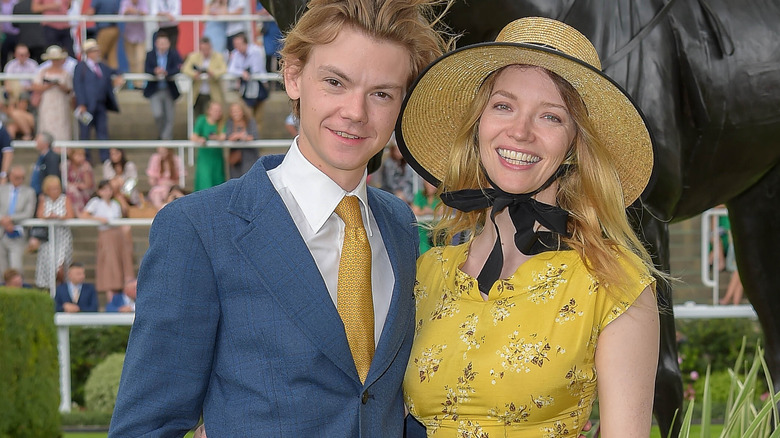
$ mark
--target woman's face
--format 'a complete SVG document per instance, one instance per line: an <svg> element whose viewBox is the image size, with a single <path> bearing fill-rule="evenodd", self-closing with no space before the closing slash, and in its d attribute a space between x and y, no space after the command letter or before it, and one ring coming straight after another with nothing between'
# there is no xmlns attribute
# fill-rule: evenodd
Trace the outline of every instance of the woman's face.
<svg viewBox="0 0 780 438"><path fill-rule="evenodd" d="M230 107L230 116L232 120L239 120L243 119L244 115L244 114L243 110L239 104L232 104Z"/></svg>
<svg viewBox="0 0 780 438"><path fill-rule="evenodd" d="M43 190L46 196L51 199L55 200L62 194L62 190L60 185L56 183L48 183Z"/></svg>
<svg viewBox="0 0 780 438"><path fill-rule="evenodd" d="M159 157L165 158L167 157L169 153L169 149L165 147L158 147L157 149L157 153L161 156Z"/></svg>
<svg viewBox="0 0 780 438"><path fill-rule="evenodd" d="M109 151L109 155L111 162L116 163L120 162L122 157L122 153L119 149L113 148L112 147Z"/></svg>
<svg viewBox="0 0 780 438"><path fill-rule="evenodd" d="M71 160L74 165L79 165L85 162L86 158L85 153L85 151L81 150L74 150L71 155Z"/></svg>
<svg viewBox="0 0 780 438"><path fill-rule="evenodd" d="M223 107L219 104L211 104L208 109L208 116L213 120L217 120L221 119L223 111L222 108Z"/></svg>
<svg viewBox="0 0 780 438"><path fill-rule="evenodd" d="M105 185L97 190L97 193L100 198L104 200L110 200L113 195L113 190L110 184L105 184Z"/></svg>
<svg viewBox="0 0 780 438"><path fill-rule="evenodd" d="M516 194L533 192L549 179L562 163L575 136L576 126L558 89L545 70L526 66L510 66L499 73L485 109L480 117L478 138L481 161L490 179L504 191ZM555 191L557 186L553 184L549 189L537 195L537 199L551 204L555 204Z"/></svg>

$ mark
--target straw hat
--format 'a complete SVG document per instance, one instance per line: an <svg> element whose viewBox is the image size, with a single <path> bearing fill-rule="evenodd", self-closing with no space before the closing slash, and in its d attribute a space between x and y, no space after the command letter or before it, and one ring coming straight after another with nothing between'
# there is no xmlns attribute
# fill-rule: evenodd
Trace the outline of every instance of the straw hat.
<svg viewBox="0 0 780 438"><path fill-rule="evenodd" d="M493 72L511 64L524 64L542 67L557 74L569 82L578 92L584 102L596 132L612 156L623 189L625 205L629 205L640 196L649 180L653 165L653 152L651 138L642 115L625 91L602 72L597 52L589 40L574 28L552 19L533 17L512 21L501 31L495 42L470 45L446 54L435 61L416 80L404 101L396 129L398 144L407 161L424 178L437 186L444 177L455 138L469 107L484 80Z"/></svg>
<svg viewBox="0 0 780 438"><path fill-rule="evenodd" d="M45 52L40 58L45 61L48 60L59 60L66 59L69 55L63 51L61 47L54 45L48 47Z"/></svg>
<svg viewBox="0 0 780 438"><path fill-rule="evenodd" d="M96 50L99 49L98 42L94 39L88 39L83 43L82 48L83 52L88 52L92 50Z"/></svg>

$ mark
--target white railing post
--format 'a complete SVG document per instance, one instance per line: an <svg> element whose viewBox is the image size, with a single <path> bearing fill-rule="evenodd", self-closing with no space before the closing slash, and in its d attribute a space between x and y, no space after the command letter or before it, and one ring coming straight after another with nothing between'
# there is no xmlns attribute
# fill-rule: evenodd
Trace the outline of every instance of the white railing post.
<svg viewBox="0 0 780 438"><path fill-rule="evenodd" d="M71 412L71 379L69 330L69 326L57 326L59 367L60 381L60 392L61 400L59 408L60 412ZM55 324L57 319L55 314Z"/></svg>

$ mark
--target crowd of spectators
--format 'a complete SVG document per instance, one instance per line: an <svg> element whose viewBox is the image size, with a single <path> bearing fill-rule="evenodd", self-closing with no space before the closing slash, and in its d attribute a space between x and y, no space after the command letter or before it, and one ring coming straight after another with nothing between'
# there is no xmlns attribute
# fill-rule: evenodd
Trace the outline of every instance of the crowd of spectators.
<svg viewBox="0 0 780 438"><path fill-rule="evenodd" d="M111 226L111 220L129 216L133 208L156 210L188 192L179 182L188 171L175 150L160 146L150 157L144 173L119 149L68 148L64 163L58 142L70 140L112 140L107 113L119 110L118 89L141 90L150 103L150 117L157 125L156 139L174 140L174 103L179 96L176 76L181 72L192 80L196 126L194 138L201 144L205 140L249 141L258 139L262 121L262 106L270 88L252 77L277 67L275 59L281 35L273 22L208 20L194 52L181 56L177 49L182 0L92 0L84 10L78 0L0 0L0 14L8 16L41 14L48 17L34 22L25 20L1 22L0 67L5 74L0 95L0 224L3 228L0 240L0 267L6 286L56 288L55 304L58 311L96 311L99 295L107 311L132 311L134 295L133 245L129 227ZM259 156L256 149L203 147L197 149L196 190L208 187L245 173ZM100 222L96 249L95 286L86 282L85 267L73 258L73 233L67 225L24 227L19 224L30 218L53 219L85 218ZM204 0L203 15L240 16L256 12L267 15L255 0ZM81 15L158 16L152 38L147 31L151 23L96 20L83 41L76 21L49 17ZM31 163L14 162L13 140L34 141L37 154ZM24 253L38 253L35 274L29 284L22 278ZM147 73L149 79L125 81L122 73ZM263 35L278 41L260 42Z"/></svg>

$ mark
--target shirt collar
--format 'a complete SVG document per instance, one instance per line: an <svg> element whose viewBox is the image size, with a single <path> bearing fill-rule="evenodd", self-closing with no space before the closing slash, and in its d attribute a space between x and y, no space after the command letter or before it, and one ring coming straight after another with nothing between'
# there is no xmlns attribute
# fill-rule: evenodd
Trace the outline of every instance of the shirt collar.
<svg viewBox="0 0 780 438"><path fill-rule="evenodd" d="M355 195L363 205L364 220L372 220L368 203L366 179L367 175L365 171L358 186L350 192L346 191L306 159L299 150L296 137L278 168L282 177L282 184L289 190L305 217L312 230L316 232L320 230L345 195ZM371 227L367 226L367 234L371 236ZM317 190L311 190L314 186Z"/></svg>

